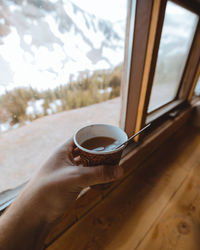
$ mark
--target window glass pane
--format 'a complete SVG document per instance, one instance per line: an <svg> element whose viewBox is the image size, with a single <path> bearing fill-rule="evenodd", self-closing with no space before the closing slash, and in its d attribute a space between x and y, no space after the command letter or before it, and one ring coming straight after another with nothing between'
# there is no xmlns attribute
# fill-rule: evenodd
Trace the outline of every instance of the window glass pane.
<svg viewBox="0 0 200 250"><path fill-rule="evenodd" d="M38 168L45 159L57 146L65 141L80 127L93 123L108 123L118 126L120 109L120 90L122 66L124 57L124 48L127 6L127 0L103 0L99 1L89 0L78 0L74 1L64 0L0 0L0 139L0 162L1 166L0 191L15 187L31 177L33 172Z"/></svg>
<svg viewBox="0 0 200 250"><path fill-rule="evenodd" d="M167 3L166 10L160 43L155 73L154 77L153 86L148 109L148 112L150 112L172 100L175 98L177 92L184 68L191 45L194 35L197 24L198 19L197 15L169 1Z"/></svg>
<svg viewBox="0 0 200 250"><path fill-rule="evenodd" d="M194 93L196 96L200 96L200 77L199 77L195 88Z"/></svg>

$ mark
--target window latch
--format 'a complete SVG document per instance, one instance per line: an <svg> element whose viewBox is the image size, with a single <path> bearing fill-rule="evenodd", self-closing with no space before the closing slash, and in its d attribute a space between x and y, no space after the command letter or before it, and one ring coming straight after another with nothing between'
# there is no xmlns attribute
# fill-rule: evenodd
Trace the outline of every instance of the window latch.
<svg viewBox="0 0 200 250"><path fill-rule="evenodd" d="M178 115L180 112L180 110L176 110L169 112L169 114L168 115L170 119L174 119L177 115L178 117Z"/></svg>

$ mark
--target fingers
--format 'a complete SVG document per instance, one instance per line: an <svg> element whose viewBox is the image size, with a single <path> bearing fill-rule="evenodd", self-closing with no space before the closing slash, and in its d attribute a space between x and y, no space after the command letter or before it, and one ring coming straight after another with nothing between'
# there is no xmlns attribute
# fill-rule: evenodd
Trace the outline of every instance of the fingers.
<svg viewBox="0 0 200 250"><path fill-rule="evenodd" d="M73 159L75 158L79 155L79 151L74 142L73 137L71 138L61 146L58 150L59 155L62 155L63 157L63 159L68 159L71 163L72 164L76 164L74 165L80 164L80 159Z"/></svg>
<svg viewBox="0 0 200 250"><path fill-rule="evenodd" d="M72 151L72 154L74 158L78 156L79 156L80 153L78 148L76 147L74 147Z"/></svg>
<svg viewBox="0 0 200 250"><path fill-rule="evenodd" d="M80 184L84 187L104 183L106 183L120 179L123 175L123 168L118 165L109 165L105 166L101 165L102 166L88 167L79 167L80 171L80 176L81 176L80 180Z"/></svg>
<svg viewBox="0 0 200 250"><path fill-rule="evenodd" d="M75 144L73 138L73 137L72 137L64 143L60 148L59 150L62 151L73 152L71 151L75 148Z"/></svg>
<svg viewBox="0 0 200 250"><path fill-rule="evenodd" d="M82 164L82 161L80 156L78 156L73 159L75 164L77 165L77 166Z"/></svg>

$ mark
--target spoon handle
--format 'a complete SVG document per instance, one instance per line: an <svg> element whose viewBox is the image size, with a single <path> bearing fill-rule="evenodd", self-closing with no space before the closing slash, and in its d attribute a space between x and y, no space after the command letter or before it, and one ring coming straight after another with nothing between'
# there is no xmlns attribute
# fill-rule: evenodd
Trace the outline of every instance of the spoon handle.
<svg viewBox="0 0 200 250"><path fill-rule="evenodd" d="M145 130L152 124L150 123L147 125L135 134L129 138L129 139L118 146L117 147L116 149L119 148L125 144L126 144L132 140L132 139Z"/></svg>

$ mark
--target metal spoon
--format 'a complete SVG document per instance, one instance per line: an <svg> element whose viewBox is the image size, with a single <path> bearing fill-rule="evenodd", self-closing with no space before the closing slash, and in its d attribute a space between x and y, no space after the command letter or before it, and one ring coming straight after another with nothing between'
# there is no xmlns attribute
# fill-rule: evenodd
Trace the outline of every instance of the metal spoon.
<svg viewBox="0 0 200 250"><path fill-rule="evenodd" d="M145 130L152 124L150 123L147 125L135 134L132 136L127 140L121 144L119 145L115 148L113 150L117 149L121 147L125 144L128 144L132 139ZM97 151L102 151L106 148L104 147L99 147L95 149L92 150Z"/></svg>
<svg viewBox="0 0 200 250"><path fill-rule="evenodd" d="M145 130L152 124L150 123L147 125L135 134L132 136L126 141L121 144L114 149L117 149L124 145L125 144L129 143L132 139Z"/></svg>

